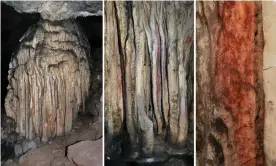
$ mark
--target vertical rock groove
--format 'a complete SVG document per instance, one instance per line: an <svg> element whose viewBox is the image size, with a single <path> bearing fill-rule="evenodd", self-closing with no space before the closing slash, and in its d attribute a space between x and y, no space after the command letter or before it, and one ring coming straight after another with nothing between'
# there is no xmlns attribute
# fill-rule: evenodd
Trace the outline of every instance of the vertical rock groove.
<svg viewBox="0 0 276 166"><path fill-rule="evenodd" d="M105 35L106 47L105 65L106 63L105 73L106 77L111 78L105 80L106 93L105 108L107 134L116 134L126 128L130 138L133 148L140 146L142 150L145 154L152 154L154 147L154 137L163 136L167 136L170 143L179 145L183 145L187 142L188 128L188 114L193 110L189 110L192 100L189 100L193 94L188 89L192 80L191 73L193 65L191 66L193 53L191 50L193 43L193 3L185 2L105 2L106 11L105 16L106 28ZM121 103L125 106L118 110L115 103L112 102ZM122 98L117 98L113 96L114 93L119 94L123 92ZM120 80L118 84L113 83L115 75ZM123 114L125 118L115 116L115 114ZM114 65L120 68L115 70ZM117 59L121 59L120 63Z"/></svg>

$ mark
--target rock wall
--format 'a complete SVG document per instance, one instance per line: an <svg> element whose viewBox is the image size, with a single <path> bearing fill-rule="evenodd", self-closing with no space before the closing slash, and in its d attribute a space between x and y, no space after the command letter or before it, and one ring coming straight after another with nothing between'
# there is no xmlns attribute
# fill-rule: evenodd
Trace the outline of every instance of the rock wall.
<svg viewBox="0 0 276 166"><path fill-rule="evenodd" d="M274 126L276 125L276 67L276 50L275 46L276 40L276 2L262 2L263 10L263 26L265 45L263 54L264 58L263 65L264 89L265 95L265 106L266 108L265 117L264 140L266 165L271 166L276 165L276 142L275 144L276 136L276 131Z"/></svg>
<svg viewBox="0 0 276 166"><path fill-rule="evenodd" d="M256 2L198 2L197 5L197 165L223 165L227 166L238 165L263 165L264 156L263 151L264 96L263 91L262 65L263 57L263 51L262 8L261 3Z"/></svg>
<svg viewBox="0 0 276 166"><path fill-rule="evenodd" d="M102 2L100 1L5 1L4 3L11 6L18 12L23 13L21 12L30 13L40 13L41 17L45 19L53 21L58 20L65 20L67 19L79 17L94 16L102 15Z"/></svg>
<svg viewBox="0 0 276 166"><path fill-rule="evenodd" d="M184 144L187 138L188 128L188 113L192 111L193 93L187 89L192 89L193 81L193 43L193 2L105 2L105 94L105 118L106 132L109 134L115 134L119 133L126 128L129 135L133 148L140 146L145 154L151 154L153 150L154 140L154 134L167 136L170 143L180 145Z"/></svg>
<svg viewBox="0 0 276 166"><path fill-rule="evenodd" d="M30 139L37 137L44 141L54 137L66 134L71 130L73 121L80 110L84 110L84 103L87 97L90 84L90 78L89 55L90 51L88 41L77 24L72 20L56 21L42 20L37 25L30 27L21 40L21 44L15 53L10 63L8 81L9 79L8 93L5 102L5 107L7 115L15 119L17 125L16 130L20 135Z"/></svg>

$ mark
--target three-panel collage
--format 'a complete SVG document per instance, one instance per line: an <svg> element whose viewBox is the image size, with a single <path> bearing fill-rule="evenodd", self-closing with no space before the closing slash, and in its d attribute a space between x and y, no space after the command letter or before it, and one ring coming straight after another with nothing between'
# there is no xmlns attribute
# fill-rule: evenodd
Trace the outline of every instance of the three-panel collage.
<svg viewBox="0 0 276 166"><path fill-rule="evenodd" d="M122 1L8 1L1 1L1 165L6 166L276 166L276 1Z"/></svg>

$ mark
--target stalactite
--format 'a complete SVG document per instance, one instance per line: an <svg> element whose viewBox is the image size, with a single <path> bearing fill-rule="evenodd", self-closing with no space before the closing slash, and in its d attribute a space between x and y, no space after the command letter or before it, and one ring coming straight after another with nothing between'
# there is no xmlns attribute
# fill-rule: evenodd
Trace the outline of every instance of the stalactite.
<svg viewBox="0 0 276 166"><path fill-rule="evenodd" d="M90 49L86 38L81 30L73 20L55 21L51 21L42 19L37 25L30 27L21 40L20 47L13 56L10 64L8 80L9 80L8 93L5 102L5 108L8 116L12 117L17 123L16 131L20 133L20 135L30 139L37 137L45 141L56 136L60 136L70 132L72 127L72 123L79 111L84 111L84 103L87 97L90 84L90 76L89 57Z"/></svg>
<svg viewBox="0 0 276 166"><path fill-rule="evenodd" d="M206 165L206 160L211 165L263 165L262 136L263 121L259 119L263 118L263 100L262 75L260 74L263 44L263 39L261 30L262 24L260 21L261 15L261 5L257 2L198 2L197 11L197 87L197 138L197 147L202 147L197 149L198 157L197 159L198 165Z"/></svg>
<svg viewBox="0 0 276 166"><path fill-rule="evenodd" d="M187 83L192 81L187 79L189 74L193 52L191 50L193 42L193 7L192 3L187 2L105 2L106 10L106 41L105 72L108 78L105 81L107 91L105 104L106 108L106 120L107 132L114 135L120 131L114 123L116 122L122 125L126 122L126 128L130 138L133 148L140 146L144 154L151 155L154 148L154 140L155 134L158 136L168 134L169 142L173 144L184 145L187 139L188 129L188 106L192 100L188 101L188 97L192 98L187 88ZM123 99L124 106L119 111L125 115L126 119L117 118L113 113L118 111L110 99L120 103L122 99L112 98L112 93L119 93L119 91L123 92ZM116 84L112 83L114 75L119 75L123 79L121 84L123 89L117 88ZM111 68L116 64L122 70L115 70ZM119 57L120 63L115 62ZM183 105L180 106L180 100Z"/></svg>

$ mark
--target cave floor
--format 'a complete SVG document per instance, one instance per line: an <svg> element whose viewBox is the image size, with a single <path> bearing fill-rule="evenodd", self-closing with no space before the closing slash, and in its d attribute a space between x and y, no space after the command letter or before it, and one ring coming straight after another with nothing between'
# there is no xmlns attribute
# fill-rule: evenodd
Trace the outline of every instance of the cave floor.
<svg viewBox="0 0 276 166"><path fill-rule="evenodd" d="M102 143L102 119L94 120L89 116L79 116L74 124L72 132L68 135L63 137L58 137L51 141L47 143L38 145L38 148L29 150L25 154L20 157L15 157L17 158L7 160L2 166L31 166L29 165L36 166L36 165L43 166L70 166L77 165L74 160L74 156L71 156L71 162L68 158L69 154L68 149L71 145L75 145L80 142L87 141L92 141L99 145L101 150ZM93 153L93 157L98 160L100 165L102 161L102 151L98 150L97 153ZM77 155L78 152L83 153L87 151L91 152L91 147L86 147L90 149L77 149L74 151L74 155Z"/></svg>
<svg viewBox="0 0 276 166"><path fill-rule="evenodd" d="M193 146L194 142L192 129L189 129L187 141L184 146L181 147L167 144L164 140L165 140L165 134L161 136L155 136L153 155L149 157L140 156L133 158L134 153L130 152L130 147L128 137L126 133L119 134L114 137L105 135L105 142L109 146L105 148L105 166L111 166L115 164L117 166L176 166L174 165L183 166L193 166Z"/></svg>

